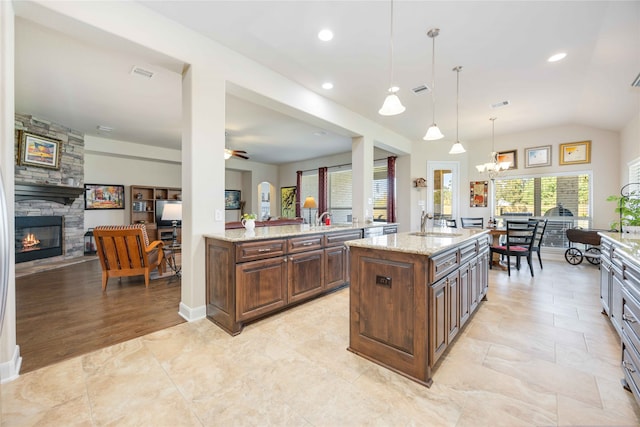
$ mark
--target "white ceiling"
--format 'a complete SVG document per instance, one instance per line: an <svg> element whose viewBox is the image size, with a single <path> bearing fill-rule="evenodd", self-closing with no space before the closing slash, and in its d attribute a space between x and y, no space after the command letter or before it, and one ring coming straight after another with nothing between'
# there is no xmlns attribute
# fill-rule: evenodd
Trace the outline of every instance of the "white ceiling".
<svg viewBox="0 0 640 427"><path fill-rule="evenodd" d="M410 88L431 83L432 42L424 32L436 26L442 30L436 40L436 120L449 144L456 139L456 73L451 69L460 64L459 139L463 142L489 137L491 130L490 116L497 116L496 133L511 133L570 123L618 131L640 110L640 89L629 86L640 71L640 2L516 1L508 2L394 1L394 83L400 87L399 97L408 110L399 116L385 117L377 115L389 85L389 29L390 1L184 1L142 2L148 7L199 32L374 121L416 141L423 137L433 115L431 94L414 94ZM184 64L108 35L23 11L18 5L18 14L29 18L16 21L16 111L57 122L91 135L98 135L97 124L116 128L112 133L100 136L167 147L180 147L180 73ZM229 148L246 150L254 161L281 163L351 150L351 140L326 124L268 108L268 102L249 102L240 92L227 95L227 141ZM151 81L129 74L133 64L157 72ZM326 26L336 33L333 42L321 43L315 35ZM545 59L560 50L568 53L566 60L551 64ZM510 106L492 110L490 104L509 99ZM328 79L334 83L334 90L326 91L319 86Z"/></svg>

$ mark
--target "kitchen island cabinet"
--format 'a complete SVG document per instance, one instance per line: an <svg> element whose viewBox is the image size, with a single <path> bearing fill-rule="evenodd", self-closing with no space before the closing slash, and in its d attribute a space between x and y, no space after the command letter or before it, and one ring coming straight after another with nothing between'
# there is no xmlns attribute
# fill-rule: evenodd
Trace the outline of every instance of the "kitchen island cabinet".
<svg viewBox="0 0 640 427"><path fill-rule="evenodd" d="M488 232L484 230L469 230L435 229L422 237L409 233L375 237L347 242L350 252L351 275L350 296L350 335L349 350L426 386L432 383L431 374L436 364L479 306L479 301L485 297L488 287L488 267L480 264L489 262L489 249Z"/></svg>
<svg viewBox="0 0 640 427"><path fill-rule="evenodd" d="M600 292L603 314L607 315L621 339L621 351L623 382L625 388L632 392L637 402L640 403L640 235L605 232L600 232L601 240L601 275Z"/></svg>
<svg viewBox="0 0 640 427"><path fill-rule="evenodd" d="M239 334L246 323L334 290L349 283L348 252L345 241L362 238L364 229L343 226L311 227L300 225L288 226L264 227L250 231L242 229L226 230L224 234L205 236L206 248L206 287L207 317L231 335Z"/></svg>

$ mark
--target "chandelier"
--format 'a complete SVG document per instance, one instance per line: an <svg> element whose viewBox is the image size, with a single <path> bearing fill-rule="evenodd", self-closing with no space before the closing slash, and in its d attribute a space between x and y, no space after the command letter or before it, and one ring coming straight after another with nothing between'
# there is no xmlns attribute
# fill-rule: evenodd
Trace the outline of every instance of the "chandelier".
<svg viewBox="0 0 640 427"><path fill-rule="evenodd" d="M492 122L492 151L490 155L490 161L486 163L480 165L476 165L476 169L481 173L486 173L491 180L495 179L500 173L508 169L510 164L509 162L499 162L498 155L494 148L495 136L495 123L496 117L491 117L490 119Z"/></svg>

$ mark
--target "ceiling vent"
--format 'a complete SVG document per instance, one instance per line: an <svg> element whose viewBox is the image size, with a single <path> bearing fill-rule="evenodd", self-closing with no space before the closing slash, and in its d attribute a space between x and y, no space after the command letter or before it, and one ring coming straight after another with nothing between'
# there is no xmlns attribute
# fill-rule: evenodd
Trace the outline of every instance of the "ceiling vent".
<svg viewBox="0 0 640 427"><path fill-rule="evenodd" d="M431 89L425 84L412 88L412 91L415 93L413 94L427 93L431 91Z"/></svg>
<svg viewBox="0 0 640 427"><path fill-rule="evenodd" d="M115 129L113 128L108 126L102 125L98 125L97 128L98 131L105 132L111 132Z"/></svg>
<svg viewBox="0 0 640 427"><path fill-rule="evenodd" d="M492 104L491 107L495 109L498 108L504 107L509 105L510 103L511 102L507 100Z"/></svg>
<svg viewBox="0 0 640 427"><path fill-rule="evenodd" d="M640 87L640 74L638 74L638 75L634 80L631 85L633 87Z"/></svg>
<svg viewBox="0 0 640 427"><path fill-rule="evenodd" d="M150 79L154 76L154 72L145 69L138 66L134 66L131 71L131 74Z"/></svg>

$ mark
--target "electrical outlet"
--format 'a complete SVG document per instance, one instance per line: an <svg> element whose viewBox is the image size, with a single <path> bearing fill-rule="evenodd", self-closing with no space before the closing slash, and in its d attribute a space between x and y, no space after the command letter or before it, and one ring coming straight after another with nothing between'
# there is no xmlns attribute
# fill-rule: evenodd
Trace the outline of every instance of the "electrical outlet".
<svg viewBox="0 0 640 427"><path fill-rule="evenodd" d="M222 221L223 219L223 215L221 210L220 209L216 209L215 212L215 221Z"/></svg>

